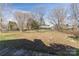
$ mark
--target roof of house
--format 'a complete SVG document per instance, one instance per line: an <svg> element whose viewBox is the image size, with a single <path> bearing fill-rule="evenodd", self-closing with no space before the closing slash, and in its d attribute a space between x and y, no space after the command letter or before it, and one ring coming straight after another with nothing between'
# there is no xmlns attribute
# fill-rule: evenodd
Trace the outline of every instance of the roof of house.
<svg viewBox="0 0 79 59"><path fill-rule="evenodd" d="M51 28L51 26L49 25L44 25L40 26L40 28Z"/></svg>

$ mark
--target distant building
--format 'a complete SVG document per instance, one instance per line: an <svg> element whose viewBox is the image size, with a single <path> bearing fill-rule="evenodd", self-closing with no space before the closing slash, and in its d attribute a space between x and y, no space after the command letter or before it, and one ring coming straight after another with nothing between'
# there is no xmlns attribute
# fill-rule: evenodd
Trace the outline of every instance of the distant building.
<svg viewBox="0 0 79 59"><path fill-rule="evenodd" d="M52 29L52 26L48 25L44 25L40 26L40 29Z"/></svg>
<svg viewBox="0 0 79 59"><path fill-rule="evenodd" d="M8 26L8 30L12 30L13 31L18 30L18 29L17 25L15 21L9 21Z"/></svg>

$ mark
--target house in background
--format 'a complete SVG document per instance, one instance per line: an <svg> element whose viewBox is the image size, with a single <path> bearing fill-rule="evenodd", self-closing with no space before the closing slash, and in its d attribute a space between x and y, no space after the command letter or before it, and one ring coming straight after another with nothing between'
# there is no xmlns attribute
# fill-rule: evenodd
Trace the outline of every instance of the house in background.
<svg viewBox="0 0 79 59"><path fill-rule="evenodd" d="M42 25L41 24L40 29L53 29L53 26L49 25Z"/></svg>
<svg viewBox="0 0 79 59"><path fill-rule="evenodd" d="M14 31L18 30L18 26L17 26L16 22L13 21L9 21L8 26L8 30L13 31Z"/></svg>

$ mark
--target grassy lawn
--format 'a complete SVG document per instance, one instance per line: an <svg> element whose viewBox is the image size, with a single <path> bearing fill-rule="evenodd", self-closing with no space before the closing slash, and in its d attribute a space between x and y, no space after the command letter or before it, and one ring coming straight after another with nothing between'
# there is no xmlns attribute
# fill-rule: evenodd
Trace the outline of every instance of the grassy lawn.
<svg viewBox="0 0 79 59"><path fill-rule="evenodd" d="M17 34L7 33L0 33L0 41L5 40L9 40L17 38L16 35Z"/></svg>
<svg viewBox="0 0 79 59"><path fill-rule="evenodd" d="M0 35L0 41L5 40L10 40L20 38L29 39L30 40L39 39L43 41L44 43L48 44L53 43L57 43L70 45L74 47L78 47L79 48L78 44L79 42L79 41L75 40L72 39L74 38L71 38L67 37L71 35L69 34L67 34L55 31L43 31L45 32L37 31L30 31L24 32L20 32L16 31L18 32L14 32L2 33Z"/></svg>

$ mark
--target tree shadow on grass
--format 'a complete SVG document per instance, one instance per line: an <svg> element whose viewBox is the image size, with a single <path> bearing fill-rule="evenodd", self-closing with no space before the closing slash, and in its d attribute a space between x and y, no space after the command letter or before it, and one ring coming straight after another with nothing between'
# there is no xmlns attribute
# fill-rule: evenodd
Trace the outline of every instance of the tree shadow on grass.
<svg viewBox="0 0 79 59"><path fill-rule="evenodd" d="M55 44L50 44L50 46L46 46L43 42L43 41L40 40L42 39L34 39L34 41L31 41L27 39L14 39L12 40L0 41L0 55L2 55L6 56L7 54L8 56L12 55L10 56L17 55L15 56L20 55L24 55L22 56L27 55L31 56L36 55L34 56L38 55L36 56L40 55L41 56L46 55L44 56L53 55L60 55L58 56L65 55L76 55L76 48L69 46L61 44L53 43ZM19 51L19 52L16 51L20 50ZM15 54L14 55L14 53L15 53ZM30 54L29 55L29 53L30 53Z"/></svg>
<svg viewBox="0 0 79 59"><path fill-rule="evenodd" d="M69 38L76 39L74 40L79 40L79 36L69 36Z"/></svg>

